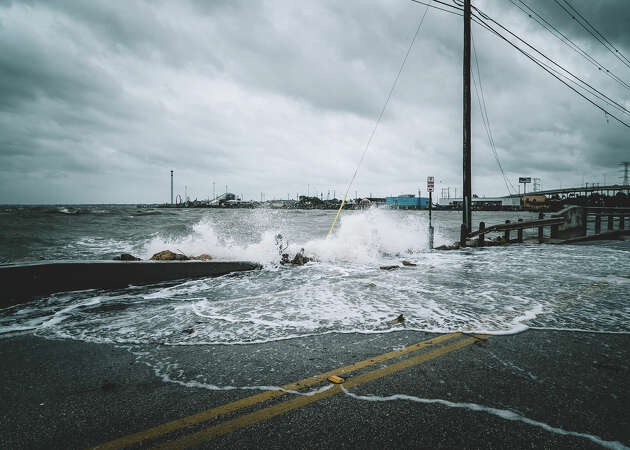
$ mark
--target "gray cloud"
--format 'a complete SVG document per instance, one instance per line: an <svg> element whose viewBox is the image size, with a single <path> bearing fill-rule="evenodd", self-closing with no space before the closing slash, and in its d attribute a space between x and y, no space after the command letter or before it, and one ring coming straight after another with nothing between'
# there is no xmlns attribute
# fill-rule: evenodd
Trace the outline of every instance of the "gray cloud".
<svg viewBox="0 0 630 450"><path fill-rule="evenodd" d="M176 172L176 189L183 194L185 184L193 197L206 198L211 192L213 182L250 198L293 195L297 193L335 191L339 197L351 176L425 7L398 0L299 3L291 2L147 2L51 1L0 1L0 202L159 202L168 199L168 171ZM608 118L490 34L476 26L473 30L491 125L503 167L513 182L519 175L540 176L547 187L616 178L618 162L628 158L629 130ZM382 195L416 191L430 174L453 188L461 183L461 18L430 10L352 191ZM478 6L629 108L629 93L561 44L510 4L494 0L477 1ZM481 194L504 194L505 187L481 125L478 106L473 98L473 189ZM573 2L578 8L629 56L627 22L630 6L623 2ZM551 2L530 3L627 80L630 72L583 32Z"/></svg>

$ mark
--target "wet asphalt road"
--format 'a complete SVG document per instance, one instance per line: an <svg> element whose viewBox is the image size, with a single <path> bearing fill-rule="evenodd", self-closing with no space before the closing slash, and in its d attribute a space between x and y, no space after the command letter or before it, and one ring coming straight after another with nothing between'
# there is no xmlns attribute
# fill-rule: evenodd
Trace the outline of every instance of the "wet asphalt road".
<svg viewBox="0 0 630 450"><path fill-rule="evenodd" d="M349 392L363 399L340 393L259 421L200 444L204 448L601 448L604 444L619 449L630 444L630 335L531 330L515 335L490 337L374 380L349 388ZM264 392L238 389L218 391L166 382L127 349L108 344L94 344L70 340L48 340L25 334L0 339L0 448L86 448ZM151 350L162 358L176 360L193 375L202 374L219 386L282 385L380 355L439 335L402 331L382 334L334 334L260 344L228 346L151 346ZM269 408L302 396L287 394L187 427L180 428L155 440L143 441L134 447L152 446L187 436L199 430L240 420L249 413L260 411L264 415ZM470 337L462 335L427 348L365 367L350 374L347 383L365 374ZM305 392L327 385L323 382L301 391ZM441 403L427 403L427 399L439 399Z"/></svg>

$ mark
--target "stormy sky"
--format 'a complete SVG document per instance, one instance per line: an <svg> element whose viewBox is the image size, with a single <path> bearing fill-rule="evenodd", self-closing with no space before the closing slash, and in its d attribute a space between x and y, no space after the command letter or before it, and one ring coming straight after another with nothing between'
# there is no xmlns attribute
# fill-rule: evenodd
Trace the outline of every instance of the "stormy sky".
<svg viewBox="0 0 630 450"><path fill-rule="evenodd" d="M254 1L12 1L0 0L0 203L136 203L169 201L171 169L175 171L175 193L203 200L226 189L250 199L288 198L307 192L340 197L356 167L403 58L426 7L406 0ZM518 176L540 177L543 188L567 187L589 183L620 183L620 161L630 160L630 129L608 117L495 36L473 23L473 33L489 120L500 161L515 190ZM351 191L367 197L425 191L427 175L435 176L437 194L446 186L461 193L462 111L462 18L430 8ZM472 3L629 110L630 91L558 40L507 0L477 0ZM622 81L630 84L630 70L552 1L523 0ZM621 53L630 58L630 1L569 0ZM473 192L481 196L504 195L508 192L484 131L473 90ZM630 124L630 114L615 113Z"/></svg>

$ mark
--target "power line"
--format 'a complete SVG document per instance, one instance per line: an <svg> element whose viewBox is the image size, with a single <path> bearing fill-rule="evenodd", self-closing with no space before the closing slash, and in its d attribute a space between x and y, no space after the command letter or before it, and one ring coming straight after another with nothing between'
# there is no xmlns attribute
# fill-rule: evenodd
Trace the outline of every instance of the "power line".
<svg viewBox="0 0 630 450"><path fill-rule="evenodd" d="M594 106L599 109L605 114L613 118L626 127L630 128L630 125L598 104L561 78L568 78L538 59L530 53L524 50L515 44L502 34L490 25L481 17L473 13L474 21L481 26L505 41L555 78L557 79ZM472 7L477 11L484 16L491 20L488 15L482 12L477 7ZM577 84L571 80L567 80L575 84Z"/></svg>
<svg viewBox="0 0 630 450"><path fill-rule="evenodd" d="M590 92L590 94L596 97L603 102L625 114L630 114L630 110L627 109L622 105L594 87L552 59L547 56L532 45L483 12L477 8L473 6L474 9L486 19L491 21L518 40L537 53L552 64L571 77L575 79L578 83L582 85L582 88Z"/></svg>
<svg viewBox="0 0 630 450"><path fill-rule="evenodd" d="M522 0L518 0L527 10L515 2L515 0L510 0L511 3L529 17L535 21L563 43L580 55L602 72L626 88L630 90L630 85L607 68L577 44L574 42L529 5Z"/></svg>
<svg viewBox="0 0 630 450"><path fill-rule="evenodd" d="M474 39L472 37L472 44L473 52L477 74L479 89L477 87L477 82L473 71L472 77L481 113L482 123L488 137L490 147L504 180L509 195L512 195L508 181L499 158L491 128L489 118L487 112L487 107L484 94L482 81L480 73L479 64ZM479 91L482 93L480 97Z"/></svg>
<svg viewBox="0 0 630 450"><path fill-rule="evenodd" d="M461 10L451 5L440 2L437 2L444 4L449 7L455 9L453 10L449 10L418 0L409 0L415 3L421 4L438 10L459 16L463 16L463 14L453 11L456 10ZM428 0L431 1L436 1L434 0Z"/></svg>
<svg viewBox="0 0 630 450"><path fill-rule="evenodd" d="M630 128L629 124L607 110L579 91L580 88L599 100L625 114L630 114L630 111L622 105L577 76L547 56L483 12L473 5L472 7L486 19L493 22L547 60L552 64L559 68L562 72L555 69L521 48L515 44L498 31L488 24L480 17L473 13L473 20L478 24L500 37L539 66L604 113L605 116L610 116L625 126ZM456 6L437 0L431 0L459 11L463 10L461 0L452 0ZM609 71L605 69L610 75L621 83L627 86L627 84ZM421 3L419 0L410 0L417 3ZM589 58L591 56L585 53L585 57ZM595 65L599 63L593 58ZM425 3L422 3L428 6L432 6Z"/></svg>
<svg viewBox="0 0 630 450"><path fill-rule="evenodd" d="M557 5L565 11L568 15L585 29L590 34L625 65L630 69L630 61L600 32L596 28L574 7L570 4L568 0L563 0L567 7L573 11L573 13L560 3L559 0L554 0ZM583 22L582 22L576 18L575 14L581 18Z"/></svg>

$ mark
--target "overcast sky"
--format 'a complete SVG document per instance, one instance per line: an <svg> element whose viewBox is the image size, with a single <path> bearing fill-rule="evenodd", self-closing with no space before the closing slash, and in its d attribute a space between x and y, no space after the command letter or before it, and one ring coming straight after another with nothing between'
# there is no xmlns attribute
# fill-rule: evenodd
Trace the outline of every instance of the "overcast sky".
<svg viewBox="0 0 630 450"><path fill-rule="evenodd" d="M171 169L175 171L175 193L201 199L211 197L213 181L218 194L228 189L249 199L294 197L307 192L340 197L352 175L426 7L406 0L254 1L0 1L0 203L133 203L169 201ZM491 128L505 173L516 187L518 176L540 177L544 188L622 181L619 162L630 159L630 130L605 115L489 32L473 24L473 32ZM375 196L426 191L426 176L435 176L438 195L444 186L461 194L463 18L430 8L388 107L350 192ZM477 0L472 3L630 110L630 92L547 32L507 0ZM630 1L569 1L623 53L630 59ZM630 71L552 1L524 0L619 78L630 84ZM508 192L481 124L478 102L473 93L473 192L481 196L504 195Z"/></svg>

